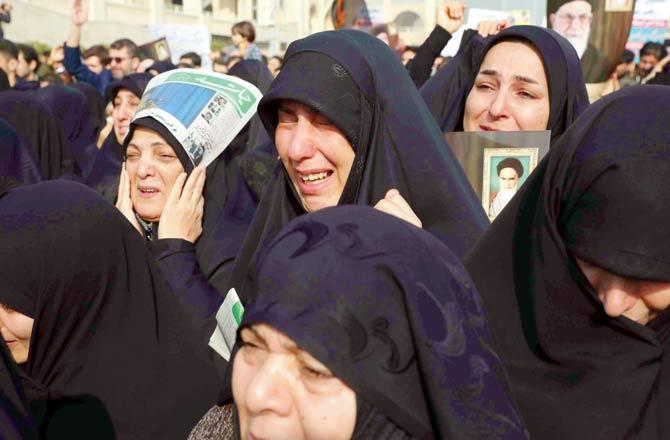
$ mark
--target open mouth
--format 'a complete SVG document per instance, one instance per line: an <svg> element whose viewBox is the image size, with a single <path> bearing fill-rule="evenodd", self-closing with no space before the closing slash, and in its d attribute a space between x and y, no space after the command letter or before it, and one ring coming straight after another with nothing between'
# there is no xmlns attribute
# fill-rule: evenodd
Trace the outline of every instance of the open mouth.
<svg viewBox="0 0 670 440"><path fill-rule="evenodd" d="M480 125L480 130L485 131L498 131L498 130L492 127L484 125Z"/></svg>
<svg viewBox="0 0 670 440"><path fill-rule="evenodd" d="M334 173L331 169L326 171L317 172L315 173L305 174L297 173L300 180L304 185L313 186L317 185L323 182Z"/></svg>
<svg viewBox="0 0 670 440"><path fill-rule="evenodd" d="M138 191L140 196L143 197L152 197L160 192L158 189L150 187L138 187Z"/></svg>

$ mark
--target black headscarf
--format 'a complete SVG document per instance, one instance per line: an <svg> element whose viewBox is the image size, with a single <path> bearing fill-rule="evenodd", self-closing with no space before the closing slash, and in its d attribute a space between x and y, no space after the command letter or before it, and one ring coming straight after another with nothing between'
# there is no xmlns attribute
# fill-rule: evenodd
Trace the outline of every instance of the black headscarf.
<svg viewBox="0 0 670 440"><path fill-rule="evenodd" d="M122 146L118 141L114 130L112 129L103 143L85 177L85 183L100 193L104 198L112 203L116 200L119 178L124 158L124 150ZM124 89L130 91L140 99L146 87L153 76L147 73L138 73L129 75L120 80L115 81L107 88L106 95L106 101L113 101L120 90Z"/></svg>
<svg viewBox="0 0 670 440"><path fill-rule="evenodd" d="M177 66L172 63L172 62L168 60L169 61L157 61L152 64L147 70L150 71L156 71L158 75L159 74L163 73L168 71L177 69Z"/></svg>
<svg viewBox="0 0 670 440"><path fill-rule="evenodd" d="M201 416L215 403L218 389L216 376L205 348L193 343L195 338L184 312L156 270L152 257L137 232L116 209L85 186L67 181L53 181L13 189L0 199L0 302L35 319L28 358L23 370L23 378L30 401L69 399L98 402L109 413L116 438L131 439L165 438L183 439ZM88 404L69 409L61 408L59 414L81 422L60 426L68 432L88 423L84 415ZM57 420L46 420L52 427Z"/></svg>
<svg viewBox="0 0 670 440"><path fill-rule="evenodd" d="M97 140L97 134L89 115L88 102L85 95L77 89L62 85L53 85L39 89L36 94L37 98L44 104L58 121L68 142L74 162L74 174L81 176L84 170L90 165L98 151L96 144Z"/></svg>
<svg viewBox="0 0 670 440"><path fill-rule="evenodd" d="M24 145L14 129L4 120L0 119L0 177L8 178L18 184L27 184L39 182L42 178L39 170L30 152Z"/></svg>
<svg viewBox="0 0 670 440"><path fill-rule="evenodd" d="M118 192L119 175L121 171L123 160L122 145L118 142L115 131L112 129L107 136L95 157L87 173L84 177L84 183L98 192L104 198L111 203L115 203Z"/></svg>
<svg viewBox="0 0 670 440"><path fill-rule="evenodd" d="M322 362L357 393L357 400L368 404L359 406L355 438L371 439L370 429L379 430L379 416L386 417L386 430L393 426L409 435L403 438L476 439L492 438L507 439L525 438L523 426L511 397L501 364L493 349L479 297L459 259L434 236L404 221L365 206L349 206L324 209L298 218L286 226L263 252L249 273L248 292L252 299L247 303L241 327L265 322L285 334Z"/></svg>
<svg viewBox="0 0 670 440"><path fill-rule="evenodd" d="M0 70L0 92L3 92L11 89L11 84L10 86L9 80L5 71L1 69Z"/></svg>
<svg viewBox="0 0 670 440"><path fill-rule="evenodd" d="M465 104L485 55L496 44L509 39L525 41L532 45L539 53L542 59L549 89L550 103L550 111L547 129L551 131L551 141L556 140L589 104L588 96L582 75L580 60L573 46L564 38L552 30L536 26L513 26L490 38L484 39L473 31L468 34L455 58L443 69L439 70L421 89L421 93L434 117L443 132L461 131Z"/></svg>
<svg viewBox="0 0 670 440"><path fill-rule="evenodd" d="M259 114L269 134L273 139L277 118L276 106L283 99L293 99L312 107L329 118L346 136L355 150L355 158L346 184L338 204L374 205L392 188L397 188L421 220L424 228L436 236L461 257L466 253L488 224L485 214L460 166L447 146L433 119L404 68L393 51L381 41L360 31L344 30L318 33L292 43L287 52L282 70L259 105ZM255 257L256 252L272 240L285 224L305 211L283 165L278 163L271 182L259 206L258 211L236 262L234 285L241 297L247 297L240 290L244 272Z"/></svg>
<svg viewBox="0 0 670 440"><path fill-rule="evenodd" d="M490 325L524 419L534 439L618 438L663 439L670 437L670 420L666 411L670 408L670 318L668 310L646 327L623 317L608 318L595 292L575 262L574 255L621 276L670 282L670 192L666 191L670 175L669 89L656 86L630 87L598 101L584 112L552 149L466 259L466 264L488 309Z"/></svg>
<svg viewBox="0 0 670 440"><path fill-rule="evenodd" d="M132 73L121 79L113 81L107 88L105 92L105 97L107 102L113 101L118 93L121 89L126 89L130 91L138 97L141 97L149 82L153 77L153 75L146 73Z"/></svg>
<svg viewBox="0 0 670 440"><path fill-rule="evenodd" d="M260 121L258 115L254 115L251 119L230 144L226 151L226 155L232 155L238 158L260 145L270 141L265 130ZM266 64L258 60L241 60L234 65L230 70L228 74L239 78L252 84L258 88L262 94L265 94L274 78L267 67Z"/></svg>
<svg viewBox="0 0 670 440"><path fill-rule="evenodd" d="M52 116L48 108L36 98L35 92L22 92L10 90L0 94L0 117L13 126L23 143L31 152L36 161L42 175L46 179L53 179L72 172L73 167L71 154L68 142L56 118Z"/></svg>
<svg viewBox="0 0 670 440"><path fill-rule="evenodd" d="M104 97L99 93L97 89L88 83L84 82L74 82L68 86L76 89L86 96L88 107L88 113L91 120L92 127L95 133L95 138L97 139L100 132L106 124L105 105Z"/></svg>
<svg viewBox="0 0 670 440"><path fill-rule="evenodd" d="M30 418L24 394L14 362L4 341L0 338L0 431L4 440L16 440L37 439L35 428ZM2 190L0 187L0 197L2 197Z"/></svg>
<svg viewBox="0 0 670 440"><path fill-rule="evenodd" d="M24 391L16 367L16 365L4 341L4 338L0 338L0 431L3 439L14 440L37 439L35 428L30 417ZM0 175L0 204L2 198L10 188L11 184Z"/></svg>

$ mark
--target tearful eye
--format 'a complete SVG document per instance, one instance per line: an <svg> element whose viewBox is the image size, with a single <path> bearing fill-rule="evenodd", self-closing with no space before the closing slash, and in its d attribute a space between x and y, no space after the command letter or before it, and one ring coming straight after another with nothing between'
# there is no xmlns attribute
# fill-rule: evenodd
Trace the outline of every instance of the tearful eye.
<svg viewBox="0 0 670 440"><path fill-rule="evenodd" d="M294 114L285 111L279 110L278 113L278 123L292 123L297 121L297 119Z"/></svg>
<svg viewBox="0 0 670 440"><path fill-rule="evenodd" d="M331 373L318 370L307 366L303 366L302 369L306 376L313 379L330 379L334 377Z"/></svg>

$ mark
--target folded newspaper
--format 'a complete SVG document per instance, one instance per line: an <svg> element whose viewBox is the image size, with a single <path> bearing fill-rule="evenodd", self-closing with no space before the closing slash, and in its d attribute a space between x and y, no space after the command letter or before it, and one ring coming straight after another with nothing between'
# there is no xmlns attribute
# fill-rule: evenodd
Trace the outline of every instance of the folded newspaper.
<svg viewBox="0 0 670 440"><path fill-rule="evenodd" d="M210 72L191 69L177 69L160 74L149 82L133 119L152 117L167 128L183 147L194 166L210 164L230 143L256 112L257 105L262 97L261 92L253 85L236 77Z"/></svg>
<svg viewBox="0 0 670 440"><path fill-rule="evenodd" d="M217 325L209 341L209 346L225 359L230 360L232 350L236 340L237 329L241 322L244 309L234 288L232 288L228 293L216 316Z"/></svg>

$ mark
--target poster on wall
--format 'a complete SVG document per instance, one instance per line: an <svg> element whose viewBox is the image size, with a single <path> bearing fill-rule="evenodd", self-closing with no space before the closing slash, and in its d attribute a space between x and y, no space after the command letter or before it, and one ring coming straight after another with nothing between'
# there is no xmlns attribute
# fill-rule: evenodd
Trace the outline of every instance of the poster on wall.
<svg viewBox="0 0 670 440"><path fill-rule="evenodd" d="M633 51L636 55L636 62L639 61L639 51L646 42L651 41L663 43L666 37L666 31L670 17L670 1L666 0L637 0L635 4L633 20L631 31L625 48Z"/></svg>
<svg viewBox="0 0 670 440"><path fill-rule="evenodd" d="M632 23L635 6L635 0L547 0L547 25L568 40L575 48L580 57L585 83L601 83L609 79L615 68L627 42Z"/></svg>

